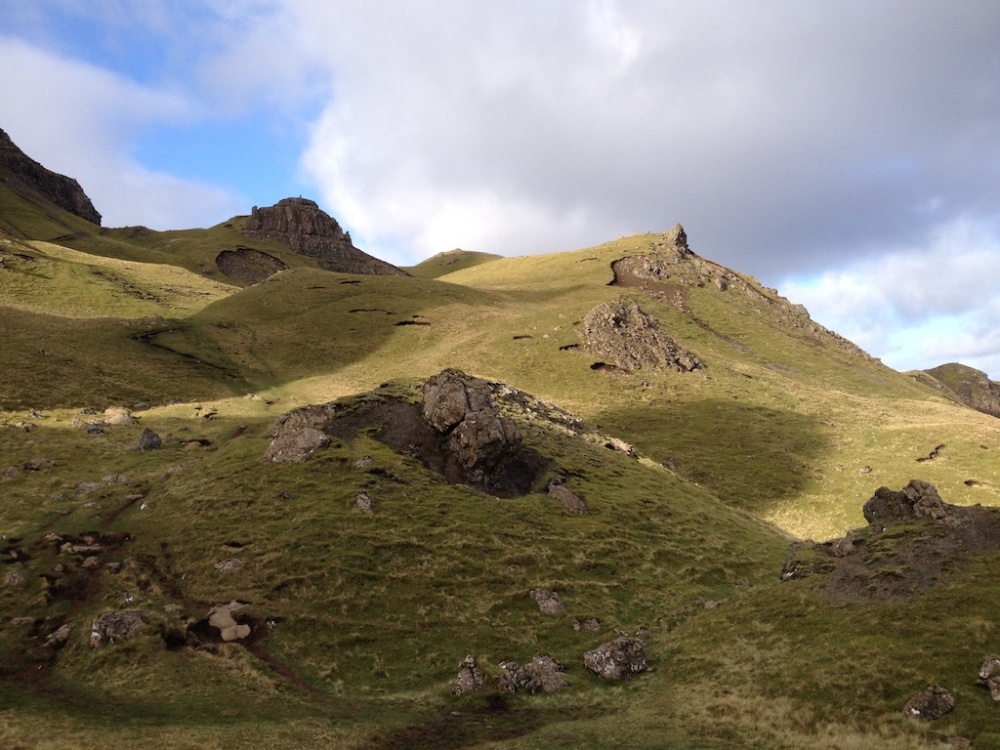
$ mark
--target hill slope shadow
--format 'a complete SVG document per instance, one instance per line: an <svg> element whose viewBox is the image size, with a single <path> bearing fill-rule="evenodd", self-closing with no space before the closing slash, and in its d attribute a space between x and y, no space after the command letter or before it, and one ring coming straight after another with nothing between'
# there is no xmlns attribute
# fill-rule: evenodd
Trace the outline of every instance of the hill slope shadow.
<svg viewBox="0 0 1000 750"><path fill-rule="evenodd" d="M829 438L822 433L818 420L805 414L718 399L685 402L673 402L655 409L628 408L603 412L598 419L604 430L634 443L639 452L671 468L684 478L706 488L728 505L758 514L802 492L810 475L810 468L829 446Z"/></svg>

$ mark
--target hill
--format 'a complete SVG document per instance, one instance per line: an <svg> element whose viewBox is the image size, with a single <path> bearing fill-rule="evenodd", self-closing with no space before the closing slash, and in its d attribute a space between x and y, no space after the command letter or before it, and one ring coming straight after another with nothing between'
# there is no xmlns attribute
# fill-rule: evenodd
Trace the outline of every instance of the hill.
<svg viewBox="0 0 1000 750"><path fill-rule="evenodd" d="M694 253L683 230L626 237L580 251L519 258L447 253L401 276L331 272L273 238L246 238L244 216L202 231L101 230L35 207L11 219L37 233L0 242L0 345L5 353L0 394L0 521L4 579L0 591L0 744L28 747L188 746L339 747L924 748L996 745L996 704L975 679L983 657L998 651L991 574L1000 561L991 506L996 505L999 423L880 363L754 279ZM227 276L215 259L241 242L287 265L259 280ZM903 705L932 683L948 689L954 708L936 721L918 721ZM266 267L245 252L229 272Z"/></svg>

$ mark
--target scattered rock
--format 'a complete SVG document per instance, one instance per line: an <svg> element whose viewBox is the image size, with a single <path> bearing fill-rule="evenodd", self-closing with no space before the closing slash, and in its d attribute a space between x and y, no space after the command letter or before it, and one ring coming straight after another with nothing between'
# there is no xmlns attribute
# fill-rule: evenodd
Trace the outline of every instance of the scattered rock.
<svg viewBox="0 0 1000 750"><path fill-rule="evenodd" d="M556 692L566 687L568 683L564 673L564 666L548 654L538 653L529 663L522 665L512 661L505 661L500 663L501 673L496 685L500 691L513 692L523 689L531 693L543 692L548 693Z"/></svg>
<svg viewBox="0 0 1000 750"><path fill-rule="evenodd" d="M582 622L578 620L574 620L573 625L574 630L579 631L583 630L593 632L599 632L601 628L600 621L595 618L591 618Z"/></svg>
<svg viewBox="0 0 1000 750"><path fill-rule="evenodd" d="M92 623L90 639L90 647L95 648L111 644L117 641L130 639L142 633L149 623L151 616L149 612L136 610L123 610L101 613Z"/></svg>
<svg viewBox="0 0 1000 750"><path fill-rule="evenodd" d="M452 690L453 694L457 696L461 696L479 689L483 685L485 677L483 673L478 667L474 658L470 655L460 662L457 677Z"/></svg>
<svg viewBox="0 0 1000 750"><path fill-rule="evenodd" d="M530 596L535 600L539 607L540 613L548 615L557 615L566 612L566 605L558 594L552 591L544 589L534 589L530 591Z"/></svg>
<svg viewBox="0 0 1000 750"><path fill-rule="evenodd" d="M2 477L4 481L9 481L15 479L22 474L21 469L15 466L8 466L4 471Z"/></svg>
<svg viewBox="0 0 1000 750"><path fill-rule="evenodd" d="M623 298L616 301L599 305L591 310L582 321L581 337L586 350L603 358L622 371L633 372L643 368L689 372L702 369L703 365L697 357L683 348L671 337L661 330L658 319L645 311L632 299Z"/></svg>
<svg viewBox="0 0 1000 750"><path fill-rule="evenodd" d="M571 491L559 480L552 480L548 486L548 495L563 504L567 509L573 513L582 515L587 513L587 506L586 502Z"/></svg>
<svg viewBox="0 0 1000 750"><path fill-rule="evenodd" d="M56 466L56 462L51 460L40 457L35 457L24 464L23 468L26 471L43 471L41 470L52 468Z"/></svg>
<svg viewBox="0 0 1000 750"><path fill-rule="evenodd" d="M84 496L93 493L103 488L104 484L100 482L82 482L77 487L77 495Z"/></svg>
<svg viewBox="0 0 1000 750"><path fill-rule="evenodd" d="M932 685L923 691L912 696L903 707L903 714L927 721L938 719L953 709L955 701L953 695L945 689L937 685Z"/></svg>
<svg viewBox="0 0 1000 750"><path fill-rule="evenodd" d="M328 446L330 441L326 434L310 427L283 432L273 439L264 455L264 459L277 463L300 463L309 459L316 450Z"/></svg>
<svg viewBox="0 0 1000 750"><path fill-rule="evenodd" d="M633 675L645 671L649 665L649 661L645 653L643 641L636 637L622 636L612 641L608 642L584 654L584 666L591 672L608 681L620 681L630 679Z"/></svg>
<svg viewBox="0 0 1000 750"><path fill-rule="evenodd" d="M990 691L991 696L994 701L1000 701L1000 655L991 654L984 657L980 667L977 682L978 685L985 687Z"/></svg>
<svg viewBox="0 0 1000 750"><path fill-rule="evenodd" d="M373 464L372 458L368 455L364 455L357 459L354 463L354 468L361 470L366 470L370 468Z"/></svg>
<svg viewBox="0 0 1000 750"><path fill-rule="evenodd" d="M137 445L137 450L146 451L159 449L162 445L162 439L156 432L149 428L145 428L140 436Z"/></svg>
<svg viewBox="0 0 1000 750"><path fill-rule="evenodd" d="M25 616L20 617L14 617L9 621L8 625L12 627L33 627L38 622L37 618Z"/></svg>

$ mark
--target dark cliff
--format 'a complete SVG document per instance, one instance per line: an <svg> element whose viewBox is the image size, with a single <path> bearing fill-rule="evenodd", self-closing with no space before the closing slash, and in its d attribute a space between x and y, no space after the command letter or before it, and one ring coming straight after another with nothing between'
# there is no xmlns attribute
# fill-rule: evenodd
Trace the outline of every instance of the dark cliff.
<svg viewBox="0 0 1000 750"><path fill-rule="evenodd" d="M374 275L407 275L403 270L369 255L354 246L349 233L345 232L334 218L322 211L314 201L302 198L285 198L273 206L260 208L254 207L244 229L245 235L252 238L262 238L278 240L300 254L317 258L321 267L328 271Z"/></svg>
<svg viewBox="0 0 1000 750"><path fill-rule="evenodd" d="M53 172L29 157L15 145L6 132L0 129L0 182L28 199L39 201L53 205L99 226L101 222L101 215L75 179Z"/></svg>

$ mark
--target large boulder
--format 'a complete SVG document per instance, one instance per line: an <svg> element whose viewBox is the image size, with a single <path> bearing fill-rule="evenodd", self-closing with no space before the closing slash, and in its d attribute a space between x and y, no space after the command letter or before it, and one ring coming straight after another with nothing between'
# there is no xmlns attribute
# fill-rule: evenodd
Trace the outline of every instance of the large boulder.
<svg viewBox="0 0 1000 750"><path fill-rule="evenodd" d="M136 610L125 610L101 613L92 623L90 639L91 648L106 646L115 642L130 639L142 633L148 625L151 617L149 612Z"/></svg>
<svg viewBox="0 0 1000 750"><path fill-rule="evenodd" d="M645 653L643 641L638 637L621 636L613 641L607 642L584 654L584 666L591 672L608 681L621 681L629 679L635 674L645 671L649 665L649 660Z"/></svg>
<svg viewBox="0 0 1000 750"><path fill-rule="evenodd" d="M884 526L906 522L917 518L946 519L952 506L943 502L934 486L921 480L913 479L901 491L893 491L885 487L879 488L872 497L863 505L863 513L866 520L870 525L879 525Z"/></svg>
<svg viewBox="0 0 1000 750"><path fill-rule="evenodd" d="M643 369L689 372L702 369L703 365L697 357L683 348L671 337L662 330L658 319L641 308L634 300L624 298L596 306L583 319L581 331L583 346L587 351L600 357L620 370L631 372Z"/></svg>

